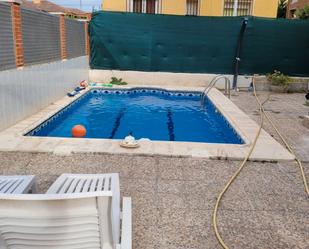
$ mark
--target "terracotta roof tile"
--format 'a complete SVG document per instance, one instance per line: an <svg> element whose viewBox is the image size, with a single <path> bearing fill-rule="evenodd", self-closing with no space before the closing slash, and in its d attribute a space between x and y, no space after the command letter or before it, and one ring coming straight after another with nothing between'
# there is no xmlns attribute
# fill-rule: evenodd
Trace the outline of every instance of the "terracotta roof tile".
<svg viewBox="0 0 309 249"><path fill-rule="evenodd" d="M86 14L86 12L79 10L81 9L71 8L66 8L67 12L78 14L82 14L80 15Z"/></svg>
<svg viewBox="0 0 309 249"><path fill-rule="evenodd" d="M55 12L70 13L80 15L86 14L86 13L78 9L70 8L66 8L51 2L47 0L41 0L40 3L36 3L25 0L22 0L22 5L27 8L39 10L46 12Z"/></svg>
<svg viewBox="0 0 309 249"><path fill-rule="evenodd" d="M29 9L33 9L38 10L38 9L34 3L26 0L21 0L21 2L22 6Z"/></svg>

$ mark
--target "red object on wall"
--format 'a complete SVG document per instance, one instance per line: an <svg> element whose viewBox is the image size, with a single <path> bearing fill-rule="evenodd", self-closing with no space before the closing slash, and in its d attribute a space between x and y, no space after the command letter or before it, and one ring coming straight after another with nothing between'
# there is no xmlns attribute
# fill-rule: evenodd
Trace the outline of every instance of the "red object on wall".
<svg viewBox="0 0 309 249"><path fill-rule="evenodd" d="M82 81L81 83L80 81L80 87L87 87L88 85L86 81Z"/></svg>

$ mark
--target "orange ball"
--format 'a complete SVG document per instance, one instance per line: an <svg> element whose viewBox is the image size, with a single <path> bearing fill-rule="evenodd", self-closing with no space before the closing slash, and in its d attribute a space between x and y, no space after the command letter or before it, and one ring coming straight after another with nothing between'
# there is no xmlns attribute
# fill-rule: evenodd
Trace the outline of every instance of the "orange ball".
<svg viewBox="0 0 309 249"><path fill-rule="evenodd" d="M75 125L72 129L72 137L79 138L85 137L86 136L86 132L87 132L85 127L81 125Z"/></svg>

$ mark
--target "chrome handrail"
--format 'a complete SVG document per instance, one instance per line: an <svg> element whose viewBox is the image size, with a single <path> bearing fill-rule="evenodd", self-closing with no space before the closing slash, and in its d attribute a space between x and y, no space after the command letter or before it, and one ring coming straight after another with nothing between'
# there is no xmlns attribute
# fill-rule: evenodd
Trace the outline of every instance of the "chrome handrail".
<svg viewBox="0 0 309 249"><path fill-rule="evenodd" d="M206 87L201 96L201 103L204 104L205 98L207 96L210 91L216 84L220 79L225 79L225 94L228 95L228 98L232 97L231 96L231 82L229 78L227 76L223 75L216 75L211 81L207 87Z"/></svg>

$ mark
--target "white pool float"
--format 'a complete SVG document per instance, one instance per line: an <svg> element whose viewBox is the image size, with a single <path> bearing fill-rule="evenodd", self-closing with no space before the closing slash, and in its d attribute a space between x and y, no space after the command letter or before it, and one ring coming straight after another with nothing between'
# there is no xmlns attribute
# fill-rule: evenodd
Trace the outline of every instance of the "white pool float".
<svg viewBox="0 0 309 249"><path fill-rule="evenodd" d="M137 148L141 146L139 144L132 135L128 135L124 140L120 142L120 146L124 148Z"/></svg>

